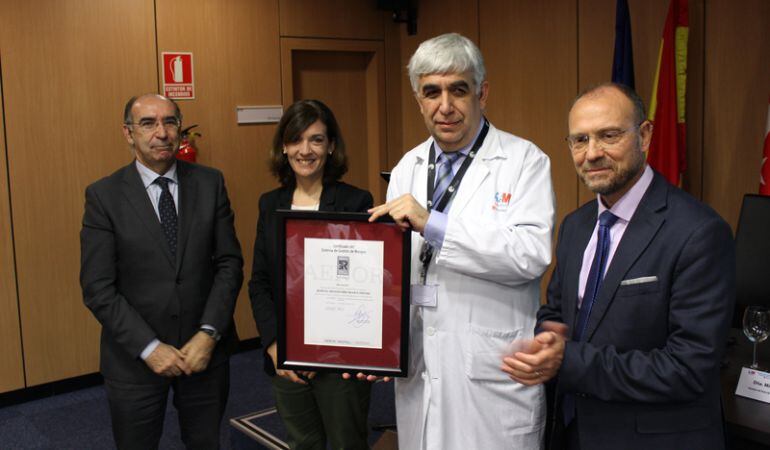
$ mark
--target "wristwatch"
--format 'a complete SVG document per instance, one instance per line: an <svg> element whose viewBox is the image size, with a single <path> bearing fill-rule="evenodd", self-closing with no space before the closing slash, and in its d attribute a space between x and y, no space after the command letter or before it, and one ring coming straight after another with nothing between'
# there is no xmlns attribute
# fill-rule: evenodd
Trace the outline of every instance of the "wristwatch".
<svg viewBox="0 0 770 450"><path fill-rule="evenodd" d="M217 342L221 340L221 334L215 330L210 328L209 328L202 327L198 330L205 333L208 335Z"/></svg>

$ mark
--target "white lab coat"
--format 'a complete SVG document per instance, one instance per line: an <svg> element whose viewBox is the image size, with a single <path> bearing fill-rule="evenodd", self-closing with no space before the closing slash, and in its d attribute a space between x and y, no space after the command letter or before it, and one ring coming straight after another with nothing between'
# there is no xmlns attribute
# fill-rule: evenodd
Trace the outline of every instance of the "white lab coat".
<svg viewBox="0 0 770 450"><path fill-rule="evenodd" d="M545 426L545 401L543 386L526 387L511 380L500 368L505 347L514 339L532 338L539 301L539 282L551 259L551 243L554 218L554 198L548 157L532 143L490 126L489 133L464 178L451 204L444 242L429 268L426 284L438 284L438 307L411 307L409 378L395 381L399 449L540 449ZM426 178L431 138L407 153L393 170L387 196L389 201L410 192L422 206L426 206ZM412 232L412 283L419 283L421 235Z"/></svg>

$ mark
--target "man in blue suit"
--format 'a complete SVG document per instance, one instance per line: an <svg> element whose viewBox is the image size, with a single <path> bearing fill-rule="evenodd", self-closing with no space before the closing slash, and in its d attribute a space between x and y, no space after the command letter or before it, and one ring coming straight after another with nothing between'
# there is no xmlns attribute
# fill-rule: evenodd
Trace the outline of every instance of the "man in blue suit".
<svg viewBox="0 0 770 450"><path fill-rule="evenodd" d="M611 449L721 449L725 447L720 406L719 366L733 309L735 276L734 247L730 227L712 210L671 184L645 164L653 128L636 93L623 86L609 83L587 90L575 100L569 114L568 144L579 178L598 197L566 217L559 231L556 266L548 288L548 302L538 311L538 335L503 361L503 368L514 380L527 385L549 382L555 390L552 443L554 448Z"/></svg>

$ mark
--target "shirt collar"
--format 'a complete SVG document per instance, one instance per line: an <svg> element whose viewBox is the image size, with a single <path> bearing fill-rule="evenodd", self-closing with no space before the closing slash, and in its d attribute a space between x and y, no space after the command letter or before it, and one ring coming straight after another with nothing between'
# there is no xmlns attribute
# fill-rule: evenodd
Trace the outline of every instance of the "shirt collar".
<svg viewBox="0 0 770 450"><path fill-rule="evenodd" d="M469 144L457 151L466 157L470 151L470 150L478 138L483 128L484 122L485 120L483 116L482 116L476 133L474 139L471 140ZM436 157L437 161L441 154L446 153L436 142L436 147L438 151Z"/></svg>
<svg viewBox="0 0 770 450"><path fill-rule="evenodd" d="M145 166L136 159L135 165L144 185L146 190L159 176L158 174ZM177 165L175 160L174 162L167 172L162 175L164 177L170 179L173 183L178 183L177 175L176 171Z"/></svg>
<svg viewBox="0 0 770 450"><path fill-rule="evenodd" d="M613 214L626 222L630 222L642 198L653 180L653 170L646 164L643 174L635 184L609 209ZM600 195L597 195L598 206L598 215L607 210L602 201Z"/></svg>

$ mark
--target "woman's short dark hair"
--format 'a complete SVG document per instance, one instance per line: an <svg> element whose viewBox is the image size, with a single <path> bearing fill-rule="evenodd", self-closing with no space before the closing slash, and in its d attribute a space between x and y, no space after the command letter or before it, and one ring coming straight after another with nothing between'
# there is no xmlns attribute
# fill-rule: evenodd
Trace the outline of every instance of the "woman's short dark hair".
<svg viewBox="0 0 770 450"><path fill-rule="evenodd" d="M331 110L325 104L318 100L301 100L293 104L284 112L274 135L270 156L270 172L277 177L282 186L291 187L295 185L295 175L283 150L285 145L299 140L303 132L314 123L320 120L326 127L327 138L332 146L333 150L332 154L327 156L323 169L323 183L327 184L339 180L347 171L347 160L344 141L337 122Z"/></svg>

